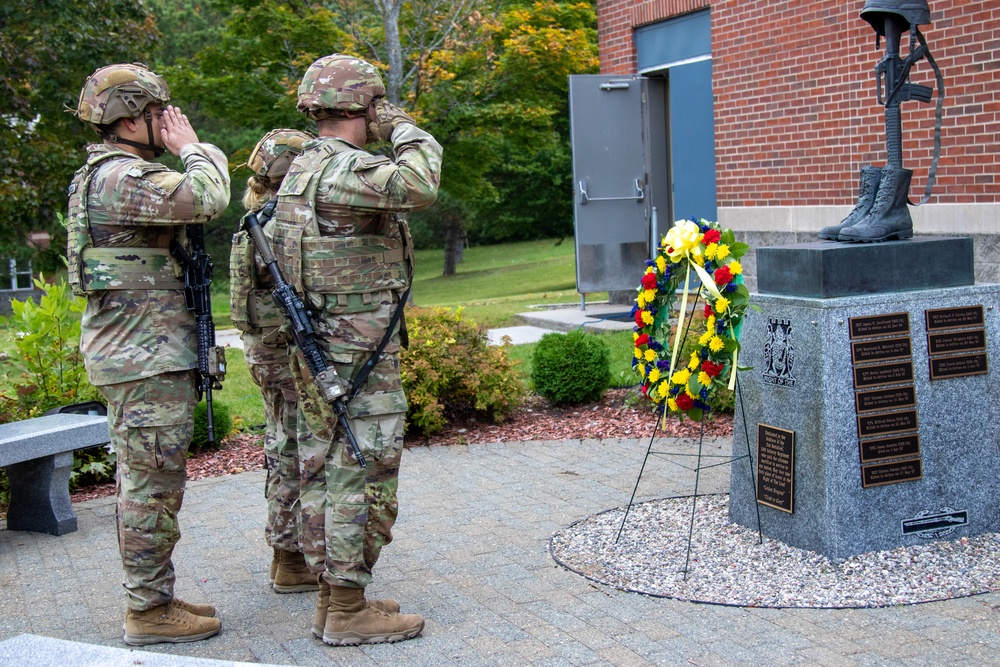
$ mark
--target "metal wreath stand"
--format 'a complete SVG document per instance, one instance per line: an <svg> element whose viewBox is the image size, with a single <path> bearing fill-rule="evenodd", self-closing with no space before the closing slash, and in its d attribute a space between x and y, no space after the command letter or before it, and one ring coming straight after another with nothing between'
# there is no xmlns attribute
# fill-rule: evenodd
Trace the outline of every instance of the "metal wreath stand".
<svg viewBox="0 0 1000 667"><path fill-rule="evenodd" d="M746 454L734 455L722 455L704 454L703 450L705 414L701 419L697 454L693 455L677 451L656 451L652 449L660 423L666 408L665 403L660 410L654 411L654 426L641 467L620 527L615 540L615 545L619 542L650 455L665 457L670 462L695 473L694 492L692 498L691 518L689 523L683 579L686 580L690 562L691 549L701 471L735 462L746 458L749 462L749 472L756 497L756 478L754 474L754 465L746 422L745 413L740 409L744 423L744 431L747 449ZM759 505L755 504L757 519L758 543L763 542ZM738 398L737 406L742 405L742 399L738 370L736 370L736 390ZM693 468L683 462L693 457L697 460ZM687 338L687 329L681 343L681 349ZM697 309L697 296L692 309ZM681 460L672 460L667 457L675 457Z"/></svg>

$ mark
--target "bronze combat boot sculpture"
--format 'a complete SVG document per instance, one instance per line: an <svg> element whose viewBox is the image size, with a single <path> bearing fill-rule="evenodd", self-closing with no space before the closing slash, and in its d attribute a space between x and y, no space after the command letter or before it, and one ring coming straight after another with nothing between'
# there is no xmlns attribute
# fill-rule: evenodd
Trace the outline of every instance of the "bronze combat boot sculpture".
<svg viewBox="0 0 1000 667"><path fill-rule="evenodd" d="M927 103L931 101L933 88L910 83L909 76L912 66L925 57L936 73L938 92L933 161L929 171L926 192L920 204L926 202L931 193L940 151L940 131L943 103L943 78L917 26L931 23L928 2L917 0L867 0L860 16L870 23L876 32L876 49L884 36L886 43L885 55L876 66L878 100L885 108L887 163L884 167L862 166L861 171L858 202L850 213L840 224L824 227L817 236L822 239L856 242L875 242L911 238L913 234L912 222L908 208L908 196L912 171L902 167L902 131L900 106L903 101L916 100ZM908 31L910 35L910 49L905 59L900 57L901 36Z"/></svg>

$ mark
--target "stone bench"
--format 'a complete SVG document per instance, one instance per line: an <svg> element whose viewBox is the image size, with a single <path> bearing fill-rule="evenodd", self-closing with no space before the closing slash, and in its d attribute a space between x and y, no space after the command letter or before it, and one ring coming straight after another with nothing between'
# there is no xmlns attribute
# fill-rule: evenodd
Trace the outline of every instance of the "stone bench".
<svg viewBox="0 0 1000 667"><path fill-rule="evenodd" d="M49 415L0 425L0 467L6 467L10 490L7 524L9 530L40 532L55 535L63 535L77 530L77 519L69 499L69 478L73 466L73 451L108 443L109 435L106 416L62 413Z"/></svg>

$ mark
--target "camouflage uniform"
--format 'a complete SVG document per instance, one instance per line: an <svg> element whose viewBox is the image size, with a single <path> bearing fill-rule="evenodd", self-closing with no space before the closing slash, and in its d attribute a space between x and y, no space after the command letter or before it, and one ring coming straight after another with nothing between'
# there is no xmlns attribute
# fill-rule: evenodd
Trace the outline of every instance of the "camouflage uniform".
<svg viewBox="0 0 1000 667"><path fill-rule="evenodd" d="M261 388L265 418L264 450L267 473L265 484L267 511L265 538L269 546L287 552L300 552L299 464L297 434L298 395L289 364L288 336L279 330L285 319L277 308L268 288L270 278L265 269L254 261L256 254L246 231L239 231L234 237L230 260L231 314L234 325L242 331L244 355L252 379Z"/></svg>
<svg viewBox="0 0 1000 667"><path fill-rule="evenodd" d="M196 402L195 373L197 358L194 314L187 310L179 266L166 249L173 238L183 239L185 224L203 223L221 216L229 201L228 159L219 149L208 144L189 144L180 151L186 173L180 173L105 144L89 145L87 164L76 173L70 188L68 251L71 284L88 298L83 316L80 346L90 382L99 388L108 403L111 444L117 456L117 522L128 607L138 612L172 602L174 575L171 554L180 534L177 522L186 479L186 457L192 434L192 416Z"/></svg>
<svg viewBox="0 0 1000 667"><path fill-rule="evenodd" d="M275 255L287 280L314 306L318 343L342 379L352 379L383 338L400 297L411 277L408 232L400 212L428 207L437 196L442 149L432 136L410 123L400 123L391 133L395 159L367 152L340 138L322 137L306 144L303 154L294 161L283 182L271 228ZM325 580L335 586L363 588L372 581L372 569L383 546L390 542L398 508L396 494L406 406L399 370L399 334L397 330L362 390L348 405L349 420L368 467L360 468L344 438L332 409L317 393L301 354L292 354L292 369L300 395L299 441L303 543L311 569L323 569L319 547L325 543Z"/></svg>

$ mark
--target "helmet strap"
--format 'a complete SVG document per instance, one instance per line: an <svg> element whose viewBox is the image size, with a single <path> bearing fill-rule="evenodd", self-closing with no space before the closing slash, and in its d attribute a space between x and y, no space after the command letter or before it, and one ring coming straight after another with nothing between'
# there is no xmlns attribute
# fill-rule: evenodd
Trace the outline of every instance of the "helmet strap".
<svg viewBox="0 0 1000 667"><path fill-rule="evenodd" d="M147 109L143 114L147 130L148 143L142 143L123 138L115 134L105 133L99 132L100 136L105 140L111 143L121 144L131 146L146 151L151 151L156 159L165 153L165 148L155 145L152 124L152 113Z"/></svg>

